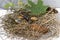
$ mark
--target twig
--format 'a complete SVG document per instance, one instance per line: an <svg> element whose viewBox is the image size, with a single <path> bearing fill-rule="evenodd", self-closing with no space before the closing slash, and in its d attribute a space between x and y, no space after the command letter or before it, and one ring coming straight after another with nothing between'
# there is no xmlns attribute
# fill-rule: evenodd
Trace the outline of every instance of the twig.
<svg viewBox="0 0 60 40"><path fill-rule="evenodd" d="M53 11L53 7L50 11L43 16L44 18L46 16Z"/></svg>
<svg viewBox="0 0 60 40"><path fill-rule="evenodd" d="M56 18L54 16L53 18L41 24L41 26L49 22L54 19Z"/></svg>

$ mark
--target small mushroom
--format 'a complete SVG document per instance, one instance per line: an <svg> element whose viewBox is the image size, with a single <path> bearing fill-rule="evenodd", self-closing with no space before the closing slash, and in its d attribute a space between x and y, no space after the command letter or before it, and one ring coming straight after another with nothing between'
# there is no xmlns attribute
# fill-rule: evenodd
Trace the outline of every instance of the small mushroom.
<svg viewBox="0 0 60 40"><path fill-rule="evenodd" d="M55 13L57 13L59 12L55 9L53 9L54 14Z"/></svg>
<svg viewBox="0 0 60 40"><path fill-rule="evenodd" d="M23 19L23 16L18 16L19 19Z"/></svg>
<svg viewBox="0 0 60 40"><path fill-rule="evenodd" d="M21 19L15 19L16 24L17 23L21 23Z"/></svg>
<svg viewBox="0 0 60 40"><path fill-rule="evenodd" d="M52 10L51 9L51 7L49 7L45 10L48 11Z"/></svg>
<svg viewBox="0 0 60 40"><path fill-rule="evenodd" d="M34 21L38 20L38 18L36 17L31 17L31 20Z"/></svg>
<svg viewBox="0 0 60 40"><path fill-rule="evenodd" d="M23 16L26 21L29 21L29 16L27 15L25 15Z"/></svg>

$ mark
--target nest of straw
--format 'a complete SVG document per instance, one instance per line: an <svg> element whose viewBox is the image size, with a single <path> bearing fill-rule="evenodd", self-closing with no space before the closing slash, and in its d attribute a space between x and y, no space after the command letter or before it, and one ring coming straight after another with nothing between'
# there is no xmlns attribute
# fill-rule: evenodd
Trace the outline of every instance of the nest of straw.
<svg viewBox="0 0 60 40"><path fill-rule="evenodd" d="M4 21L2 23L4 24L4 28L7 33L12 34L15 36L26 38L31 40L35 40L39 39L43 37L44 38L45 37L47 37L45 38L50 37L57 34L57 30L56 27L57 29L55 18L57 17L55 16L57 12L55 9L51 8L51 10L50 10L44 15L40 17L38 17L38 20L33 22L34 23L29 24L31 23L29 23L25 20L21 20L20 23L16 23L14 19L15 17L16 19L19 14L16 13L10 14L5 15L2 20Z"/></svg>

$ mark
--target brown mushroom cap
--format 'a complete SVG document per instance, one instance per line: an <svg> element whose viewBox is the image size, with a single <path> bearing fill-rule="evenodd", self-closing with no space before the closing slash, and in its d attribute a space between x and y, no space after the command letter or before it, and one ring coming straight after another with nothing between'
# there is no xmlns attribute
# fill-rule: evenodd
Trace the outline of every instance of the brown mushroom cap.
<svg viewBox="0 0 60 40"><path fill-rule="evenodd" d="M18 16L19 19L22 19L24 17L22 16Z"/></svg>
<svg viewBox="0 0 60 40"><path fill-rule="evenodd" d="M31 17L31 20L35 21L39 19L36 17Z"/></svg>

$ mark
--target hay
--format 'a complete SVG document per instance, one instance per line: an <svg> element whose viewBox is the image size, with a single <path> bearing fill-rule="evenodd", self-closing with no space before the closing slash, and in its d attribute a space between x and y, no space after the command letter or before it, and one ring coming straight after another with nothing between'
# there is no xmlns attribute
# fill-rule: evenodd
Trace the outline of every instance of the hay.
<svg viewBox="0 0 60 40"><path fill-rule="evenodd" d="M29 40L37 40L43 38L41 39L46 38L48 38L56 35L57 34L57 30L58 30L56 25L57 25L55 20L56 16L55 17L56 14L53 10L53 8L44 15L40 17L41 16L39 16L37 21L35 21L31 24L24 19L23 19L19 21L21 23L16 23L15 20L15 18L16 20L19 15L18 13L8 14L6 15L2 18L3 22L2 23L4 24L4 28L5 30L8 34L12 34L12 36L16 36L25 38ZM55 11L56 11L56 10L55 9ZM25 39L24 38L24 40L25 40Z"/></svg>

